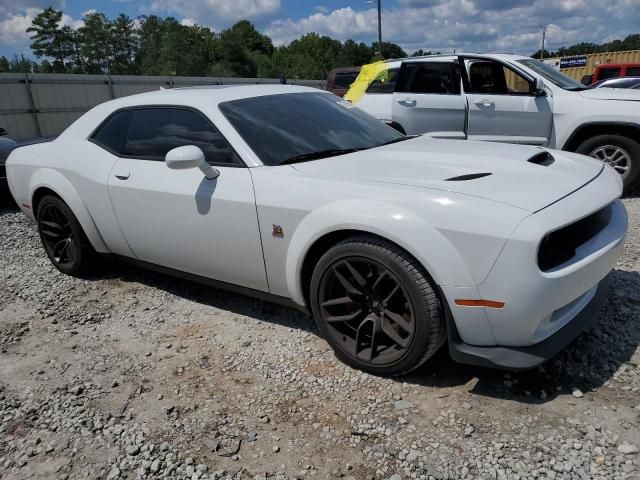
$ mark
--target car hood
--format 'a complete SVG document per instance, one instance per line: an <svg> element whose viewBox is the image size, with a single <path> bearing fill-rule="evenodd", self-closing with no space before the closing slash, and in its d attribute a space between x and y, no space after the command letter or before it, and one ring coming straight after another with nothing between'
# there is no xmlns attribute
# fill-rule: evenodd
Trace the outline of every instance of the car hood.
<svg viewBox="0 0 640 480"><path fill-rule="evenodd" d="M418 187L469 195L514 206L530 212L535 212L553 203L580 188L600 174L604 166L601 162L585 156L533 147L491 143L454 140L439 140L426 137L419 137L407 141L341 156L292 165L300 171L312 176L340 181L362 181Z"/></svg>
<svg viewBox="0 0 640 480"><path fill-rule="evenodd" d="M640 90L630 89L613 88L601 87L603 88L589 89L578 92L582 97L599 100L612 100L635 101L640 101Z"/></svg>

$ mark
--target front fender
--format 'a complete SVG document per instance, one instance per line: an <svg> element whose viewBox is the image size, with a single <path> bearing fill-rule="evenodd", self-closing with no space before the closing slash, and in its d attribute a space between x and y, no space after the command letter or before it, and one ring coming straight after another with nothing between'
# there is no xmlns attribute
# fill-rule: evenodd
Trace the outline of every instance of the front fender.
<svg viewBox="0 0 640 480"><path fill-rule="evenodd" d="M381 201L373 201L369 199L350 199L325 205L311 212L300 222L291 239L286 258L286 284L292 300L301 305L305 304L302 282L302 269L305 257L314 243L320 238L332 232L348 230L355 230L373 234L384 238L400 246L416 258L424 267L438 285L474 285L471 274L457 251L443 235L421 217L410 211L397 205Z"/></svg>
<svg viewBox="0 0 640 480"><path fill-rule="evenodd" d="M30 179L28 189L30 202L39 188L46 188L51 190L57 194L67 204L74 214L82 227L85 234L96 252L103 253L110 253L92 218L86 206L72 184L61 174L54 170L46 168L36 170ZM36 212L34 210L29 217L35 219Z"/></svg>

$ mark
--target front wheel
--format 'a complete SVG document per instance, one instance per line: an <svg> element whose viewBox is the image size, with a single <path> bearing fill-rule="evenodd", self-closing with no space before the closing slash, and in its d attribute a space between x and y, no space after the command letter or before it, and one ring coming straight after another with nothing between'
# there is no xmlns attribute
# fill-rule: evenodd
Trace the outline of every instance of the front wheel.
<svg viewBox="0 0 640 480"><path fill-rule="evenodd" d="M624 189L625 194L631 193L640 183L640 143L630 138L619 135L598 135L583 142L575 152L590 156L606 163L616 170L620 175L623 181Z"/></svg>
<svg viewBox="0 0 640 480"><path fill-rule="evenodd" d="M441 308L435 290L427 273L417 260L400 248L384 240L366 236L358 236L343 241L328 250L320 259L312 275L310 293L311 308L320 332L334 350L339 359L352 366L370 373L385 375L402 375L418 367L434 354L445 341L446 331Z"/></svg>
<svg viewBox="0 0 640 480"><path fill-rule="evenodd" d="M37 224L41 241L47 255L56 268L62 272L69 275L78 276L86 272L88 265L93 254L93 250L82 229L77 219L69 207L60 199L54 196L45 196L39 203L37 213Z"/></svg>

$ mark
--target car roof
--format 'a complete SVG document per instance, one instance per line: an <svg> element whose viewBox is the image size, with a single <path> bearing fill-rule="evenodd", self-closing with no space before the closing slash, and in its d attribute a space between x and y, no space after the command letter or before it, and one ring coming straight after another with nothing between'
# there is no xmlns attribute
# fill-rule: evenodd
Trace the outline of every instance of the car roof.
<svg viewBox="0 0 640 480"><path fill-rule="evenodd" d="M391 68L397 65L398 66L403 62L411 61L414 62L449 61L457 60L460 56L467 57L484 58L488 59L507 60L518 60L532 58L527 56L502 53L489 53L481 54L460 52L462 53L446 54L439 54L420 56L400 58L385 60L385 63L392 64Z"/></svg>
<svg viewBox="0 0 640 480"><path fill-rule="evenodd" d="M168 89L163 89L124 97L107 102L102 105L108 105L112 108L123 108L129 106L156 104L171 104L198 105L206 98L215 103L220 103L234 100L271 95L294 93L329 93L316 88L291 85L274 84L270 85L210 85Z"/></svg>
<svg viewBox="0 0 640 480"><path fill-rule="evenodd" d="M606 79L598 81L595 85L602 86L600 85L619 84L623 84L635 85L640 83L640 77L617 77L615 78Z"/></svg>
<svg viewBox="0 0 640 480"><path fill-rule="evenodd" d="M83 136L88 134L88 128L92 130L109 115L120 109L150 106L173 106L194 108L204 111L216 108L220 103L237 100L272 95L303 93L313 93L334 95L330 92L316 88L290 85L275 84L267 85L251 85L220 86L218 85L165 89L128 96L105 102L93 108L70 126L60 135L61 139L68 136L72 137L76 135Z"/></svg>

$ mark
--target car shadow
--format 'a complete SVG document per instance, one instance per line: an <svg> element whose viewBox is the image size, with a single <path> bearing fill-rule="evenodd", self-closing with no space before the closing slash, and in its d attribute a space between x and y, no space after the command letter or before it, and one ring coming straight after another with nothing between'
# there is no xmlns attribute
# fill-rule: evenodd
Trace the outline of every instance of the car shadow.
<svg viewBox="0 0 640 480"><path fill-rule="evenodd" d="M634 356L640 342L640 272L614 270L611 275L607 301L599 316L585 332L568 347L542 366L532 371L511 372L470 366L457 363L452 360L445 346L423 366L410 374L396 379L413 385L440 388L472 385L468 393L532 404L546 403L560 395L570 394L575 387L584 393L597 389L610 380L614 374L631 362L637 363L640 358ZM111 278L127 282L136 282L160 289L178 297L262 321L302 330L319 335L312 318L297 310L272 304L264 301L133 267L123 263L114 263L110 268L110 273L97 274L87 280Z"/></svg>
<svg viewBox="0 0 640 480"><path fill-rule="evenodd" d="M436 387L446 387L472 385L468 392L479 395L533 404L545 403L561 395L571 394L575 388L584 393L597 389L612 379L615 373L626 368L638 368L640 354L636 354L640 341L640 272L615 270L611 274L609 289L606 303L597 319L568 347L537 369L528 371L512 372L472 367L456 363L449 357L446 347L425 365L402 380L408 383Z"/></svg>

